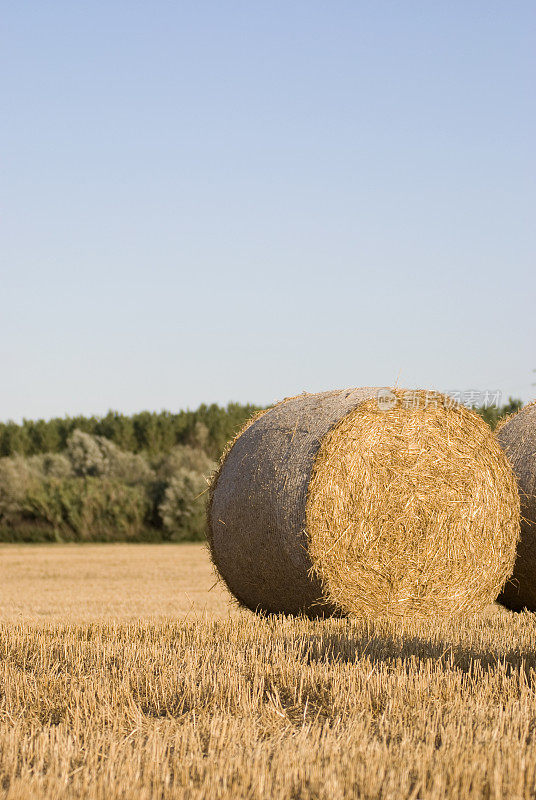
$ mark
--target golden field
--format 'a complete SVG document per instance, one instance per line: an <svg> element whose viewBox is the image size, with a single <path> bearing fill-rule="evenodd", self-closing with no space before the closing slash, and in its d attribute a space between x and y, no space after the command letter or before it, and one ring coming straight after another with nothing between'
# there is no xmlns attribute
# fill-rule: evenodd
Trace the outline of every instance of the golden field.
<svg viewBox="0 0 536 800"><path fill-rule="evenodd" d="M22 546L0 546L0 796L8 798L187 798L366 799L536 798L536 625L532 614L517 615L497 609L467 621L375 624L344 620L260 619L229 604L226 592L217 585L205 551L200 545L150 545Z"/></svg>

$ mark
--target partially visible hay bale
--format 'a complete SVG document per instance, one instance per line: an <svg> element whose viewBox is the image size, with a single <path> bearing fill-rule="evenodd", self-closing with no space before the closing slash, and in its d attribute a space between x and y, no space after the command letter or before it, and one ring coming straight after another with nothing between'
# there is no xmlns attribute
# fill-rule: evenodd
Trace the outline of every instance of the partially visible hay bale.
<svg viewBox="0 0 536 800"><path fill-rule="evenodd" d="M536 402L533 402L508 418L497 427L496 435L509 460L517 479L521 504L521 536L518 546L517 556L512 577L506 584L499 598L504 605L514 610L525 608L536 611Z"/></svg>
<svg viewBox="0 0 536 800"><path fill-rule="evenodd" d="M514 476L489 427L476 414L444 397L412 392L412 403L401 389L388 394L387 402L379 403L378 389L366 388L297 396L279 403L247 424L226 452L212 485L208 513L208 537L213 561L233 595L249 609L316 616L347 612L372 617L385 614L425 616L479 609L494 600L512 568L519 531L519 503Z"/></svg>

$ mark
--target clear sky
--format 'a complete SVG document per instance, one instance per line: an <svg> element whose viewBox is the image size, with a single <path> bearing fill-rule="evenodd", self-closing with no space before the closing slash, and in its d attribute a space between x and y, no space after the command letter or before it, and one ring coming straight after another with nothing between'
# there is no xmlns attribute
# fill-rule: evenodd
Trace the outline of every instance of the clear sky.
<svg viewBox="0 0 536 800"><path fill-rule="evenodd" d="M119 1L23 0L3 5L1 86L4 114L0 143L2 158L1 370L0 419L194 407L203 402L249 401L263 404L286 395L354 385L398 385L449 390L496 390L528 400L536 396L535 128L535 2L372 0Z"/></svg>

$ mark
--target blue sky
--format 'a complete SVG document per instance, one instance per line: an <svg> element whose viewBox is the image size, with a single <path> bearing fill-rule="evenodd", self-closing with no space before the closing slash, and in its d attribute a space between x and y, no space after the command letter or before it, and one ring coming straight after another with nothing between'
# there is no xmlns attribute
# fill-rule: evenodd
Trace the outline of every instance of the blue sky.
<svg viewBox="0 0 536 800"><path fill-rule="evenodd" d="M536 395L536 320L534 103L536 6L531 2L295 1L219 2L23 2L4 5L1 78L5 115L0 139L3 161L1 196L3 222L0 419L193 407L202 402L250 401L264 404L289 394L358 385L398 385L449 390L496 390L528 400Z"/></svg>

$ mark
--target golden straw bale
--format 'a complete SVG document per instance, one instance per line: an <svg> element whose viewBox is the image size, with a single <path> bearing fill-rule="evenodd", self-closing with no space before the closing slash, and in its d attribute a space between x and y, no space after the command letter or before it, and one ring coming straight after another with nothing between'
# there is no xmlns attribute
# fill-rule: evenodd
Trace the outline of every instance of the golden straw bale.
<svg viewBox="0 0 536 800"><path fill-rule="evenodd" d="M519 500L512 470L491 431L475 413L436 393L366 388L302 395L282 401L247 424L227 450L212 484L208 512L208 537L213 562L233 595L248 608L265 612L312 615L353 614L367 617L448 615L481 609L494 600L513 567L519 531Z"/></svg>
<svg viewBox="0 0 536 800"><path fill-rule="evenodd" d="M521 536L512 577L506 584L499 598L504 605L514 610L528 609L532 611L536 611L536 402L532 402L516 413L509 416L496 429L497 438L504 450L513 469L517 479L521 505Z"/></svg>

